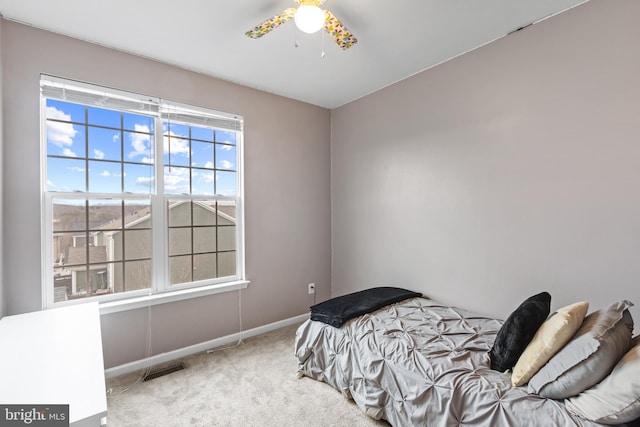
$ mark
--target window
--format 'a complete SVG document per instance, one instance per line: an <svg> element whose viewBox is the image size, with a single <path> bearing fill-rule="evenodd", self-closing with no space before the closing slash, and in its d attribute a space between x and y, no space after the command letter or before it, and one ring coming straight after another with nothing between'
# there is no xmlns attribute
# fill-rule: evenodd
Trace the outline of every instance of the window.
<svg viewBox="0 0 640 427"><path fill-rule="evenodd" d="M41 79L43 152L43 211L44 285L45 307L74 300L110 300L243 280L242 223L242 118L236 116L47 76Z"/></svg>

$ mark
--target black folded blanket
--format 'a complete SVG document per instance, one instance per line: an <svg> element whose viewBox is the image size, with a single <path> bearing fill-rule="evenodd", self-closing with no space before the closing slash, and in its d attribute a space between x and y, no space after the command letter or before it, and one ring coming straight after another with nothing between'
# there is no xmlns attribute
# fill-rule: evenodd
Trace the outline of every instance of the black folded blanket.
<svg viewBox="0 0 640 427"><path fill-rule="evenodd" d="M348 320L353 318L379 309L387 305L392 304L407 299L421 296L423 294L403 289L392 287L377 287L333 298L310 307L311 311L311 320L318 321L328 324L335 327L339 327Z"/></svg>

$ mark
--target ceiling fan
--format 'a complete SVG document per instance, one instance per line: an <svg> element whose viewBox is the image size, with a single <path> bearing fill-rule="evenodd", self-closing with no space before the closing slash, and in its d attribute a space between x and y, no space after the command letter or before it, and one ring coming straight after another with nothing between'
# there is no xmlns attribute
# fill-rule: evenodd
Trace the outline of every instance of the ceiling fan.
<svg viewBox="0 0 640 427"><path fill-rule="evenodd" d="M312 33L316 32L323 28L331 36L341 49L346 50L358 42L355 36L335 17L331 11L319 9L324 4L326 0L293 0L298 4L297 8L291 7L268 19L245 33L249 37L256 39L263 36L292 18L293 18L298 28L303 32Z"/></svg>

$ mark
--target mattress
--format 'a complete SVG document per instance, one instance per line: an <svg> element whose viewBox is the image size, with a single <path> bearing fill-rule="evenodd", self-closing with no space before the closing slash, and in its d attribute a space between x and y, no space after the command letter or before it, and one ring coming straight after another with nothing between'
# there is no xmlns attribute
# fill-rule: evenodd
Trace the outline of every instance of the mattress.
<svg viewBox="0 0 640 427"><path fill-rule="evenodd" d="M425 297L408 299L349 320L339 328L309 319L297 329L295 341L295 354L299 361L301 373L310 378L327 383L354 401L363 412L375 419L384 419L396 427L421 426L592 426L600 425L570 414L565 408L563 401L545 399L527 392L526 387L512 387L509 375L490 369L489 351L503 322L458 308L442 305Z"/></svg>

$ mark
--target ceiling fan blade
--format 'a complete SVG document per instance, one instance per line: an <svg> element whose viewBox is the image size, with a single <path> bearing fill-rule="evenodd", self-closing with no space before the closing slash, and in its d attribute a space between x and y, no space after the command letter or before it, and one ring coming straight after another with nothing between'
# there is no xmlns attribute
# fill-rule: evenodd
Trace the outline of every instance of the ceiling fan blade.
<svg viewBox="0 0 640 427"><path fill-rule="evenodd" d="M248 37L256 39L261 37L284 23L289 20L294 16L296 9L294 8L288 8L277 15L263 22L257 26L250 30L245 33Z"/></svg>
<svg viewBox="0 0 640 427"><path fill-rule="evenodd" d="M357 43L357 40L353 34L335 17L331 11L325 10L326 21L324 27L325 31L331 36L341 49L345 50Z"/></svg>

